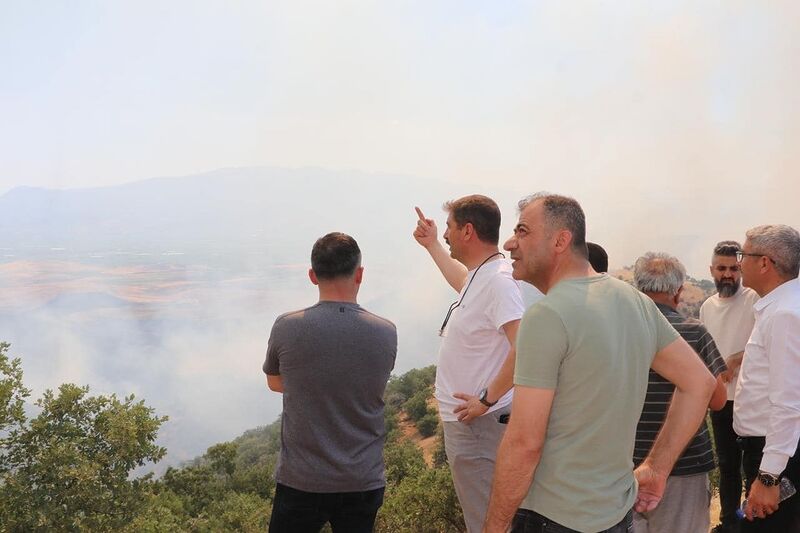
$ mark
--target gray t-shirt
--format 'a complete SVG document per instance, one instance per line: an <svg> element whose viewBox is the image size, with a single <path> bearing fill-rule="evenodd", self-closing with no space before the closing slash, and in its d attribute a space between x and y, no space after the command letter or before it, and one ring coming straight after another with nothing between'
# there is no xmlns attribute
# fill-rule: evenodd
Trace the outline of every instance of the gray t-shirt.
<svg viewBox="0 0 800 533"><path fill-rule="evenodd" d="M351 492L377 489L385 485L384 467L382 451L385 437L383 393L396 357L397 337L395 325L353 303L323 301L306 309L281 315L275 322L269 340L263 370L267 375L281 375L284 390L281 441L281 451L276 470L276 482L307 492Z"/></svg>

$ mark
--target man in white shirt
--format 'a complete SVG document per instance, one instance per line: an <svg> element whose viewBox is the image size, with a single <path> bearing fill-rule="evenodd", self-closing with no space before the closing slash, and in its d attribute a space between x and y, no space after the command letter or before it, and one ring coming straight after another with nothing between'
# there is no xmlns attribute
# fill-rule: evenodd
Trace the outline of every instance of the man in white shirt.
<svg viewBox="0 0 800 533"><path fill-rule="evenodd" d="M722 410L711 412L715 446L719 465L720 524L713 529L712 533L736 533L739 529L739 520L735 514L741 503L742 484L741 469L741 451L733 425L733 402L736 384L745 346L750 336L755 320L753 306L760 296L752 289L741 286L741 275L735 252L741 251L741 245L735 241L721 241L714 248L710 268L710 272L718 292L707 299L700 308L700 319L711 334L728 367L721 375L727 386L727 401Z"/></svg>
<svg viewBox="0 0 800 533"><path fill-rule="evenodd" d="M800 454L797 449L800 438L800 284L797 279L800 268L800 234L793 228L783 225L767 225L750 229L741 251L737 253L744 285L753 289L762 297L755 305L755 325L747 345L735 393L734 410L734 429L741 438L748 499L745 511L747 520L742 523L741 532L765 532L784 533L800 531L800 494L780 502L779 485L781 477L787 477L796 486L800 486Z"/></svg>
<svg viewBox="0 0 800 533"><path fill-rule="evenodd" d="M497 448L504 433L511 404L517 330L524 308L519 286L511 275L512 267L499 250L500 209L488 196L472 195L446 203L444 207L448 214L444 239L449 246L449 254L438 240L436 224L417 208L418 222L413 236L429 253L446 280L458 294L458 299L452 304L440 329L442 340L437 368L435 392L443 425L446 454L469 533L476 533L481 530L488 504Z"/></svg>

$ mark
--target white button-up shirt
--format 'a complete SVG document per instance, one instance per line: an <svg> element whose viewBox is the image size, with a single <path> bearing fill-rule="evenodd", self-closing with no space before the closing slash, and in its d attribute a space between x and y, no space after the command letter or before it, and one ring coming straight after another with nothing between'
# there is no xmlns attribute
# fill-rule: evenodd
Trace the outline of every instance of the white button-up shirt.
<svg viewBox="0 0 800 533"><path fill-rule="evenodd" d="M766 440L760 470L778 475L784 470L789 459L797 450L800 437L800 284L796 278L775 288L754 304L755 325L745 349L745 354L735 394L733 428L739 436L764 436Z"/></svg>

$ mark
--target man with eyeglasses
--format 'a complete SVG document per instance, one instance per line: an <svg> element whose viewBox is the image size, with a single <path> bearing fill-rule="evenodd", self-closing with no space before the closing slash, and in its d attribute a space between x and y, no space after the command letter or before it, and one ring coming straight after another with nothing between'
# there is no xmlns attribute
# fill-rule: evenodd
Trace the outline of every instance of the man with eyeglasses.
<svg viewBox="0 0 800 533"><path fill-rule="evenodd" d="M444 239L449 247L449 254L438 240L436 224L417 208L418 220L413 236L429 253L446 280L458 294L458 298L450 307L440 329L442 340L436 374L435 395L443 425L445 449L457 494L469 533L479 533L484 521L495 463L496 450L504 432L512 398L512 379L517 328L525 308L518 283L512 278L510 262L504 258L498 247L501 215L497 204L487 196L471 195L446 203L444 207L448 214Z"/></svg>
<svg viewBox="0 0 800 533"><path fill-rule="evenodd" d="M787 477L795 487L800 487L800 340L800 284L797 279L800 271L800 235L795 229L785 225L766 225L750 229L741 251L737 252L743 284L755 290L761 297L754 306L755 324L747 345L735 393L733 426L741 441L747 493L746 520L742 522L741 531L785 533L800 531L800 494L780 501L781 478Z"/></svg>
<svg viewBox="0 0 800 533"><path fill-rule="evenodd" d="M741 502L742 485L741 468L741 452L733 426L734 393L745 346L750 336L755 320L753 306L759 298L758 294L750 288L741 286L741 275L736 253L742 250L737 241L726 240L718 243L713 250L710 272L718 292L710 297L700 307L700 319L711 334L720 352L725 359L728 370L722 373L722 378L727 384L727 401L722 410L710 412L719 467L720 522L712 531L716 533L735 533L739 531L739 521L736 514Z"/></svg>

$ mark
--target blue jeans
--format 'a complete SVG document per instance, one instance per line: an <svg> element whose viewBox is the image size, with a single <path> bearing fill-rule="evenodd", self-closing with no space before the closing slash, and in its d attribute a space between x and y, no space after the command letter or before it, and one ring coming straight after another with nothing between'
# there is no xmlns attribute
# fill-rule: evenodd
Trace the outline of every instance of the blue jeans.
<svg viewBox="0 0 800 533"><path fill-rule="evenodd" d="M582 533L561 525L536 512L525 509L518 509L513 520L511 532L514 533ZM615 525L599 533L628 533L633 531L633 518L632 511L629 511L622 521Z"/></svg>
<svg viewBox="0 0 800 533"><path fill-rule="evenodd" d="M326 522L330 522L333 533L372 533L377 512L383 502L384 488L360 492L324 493L312 493L299 490L277 483L269 529L269 533L318 533Z"/></svg>

